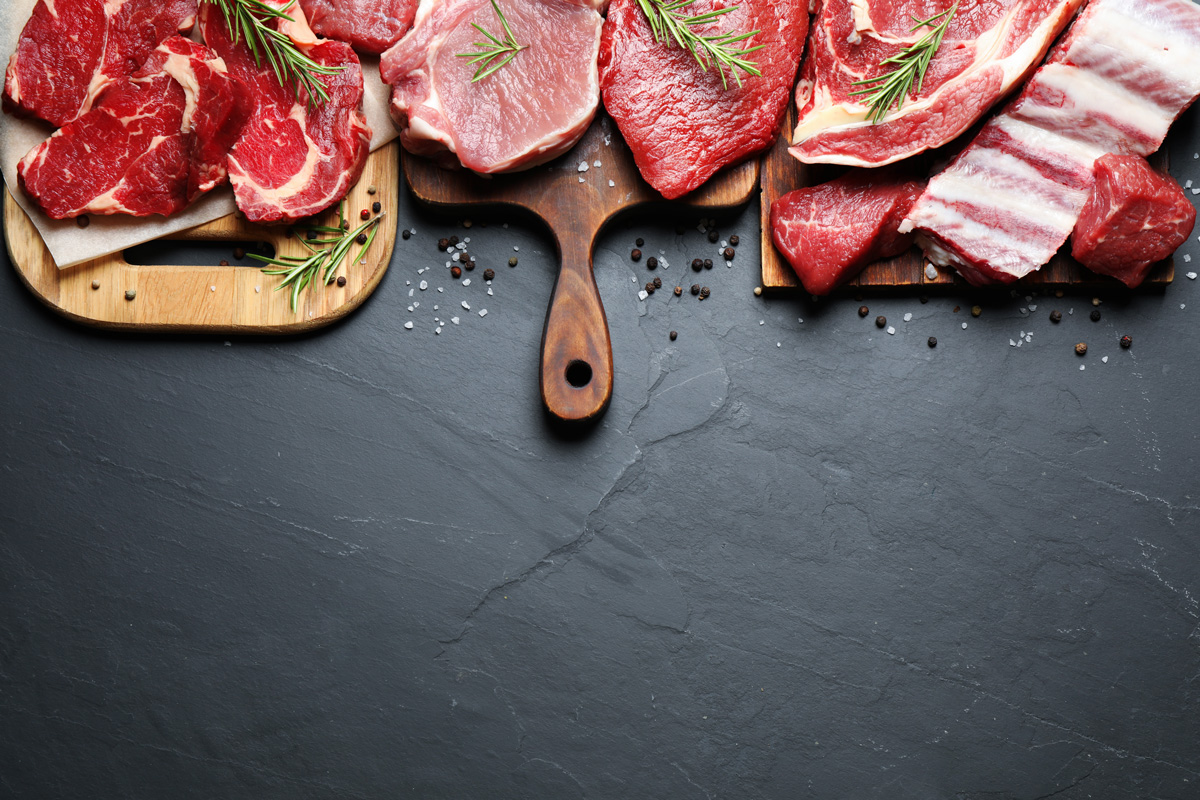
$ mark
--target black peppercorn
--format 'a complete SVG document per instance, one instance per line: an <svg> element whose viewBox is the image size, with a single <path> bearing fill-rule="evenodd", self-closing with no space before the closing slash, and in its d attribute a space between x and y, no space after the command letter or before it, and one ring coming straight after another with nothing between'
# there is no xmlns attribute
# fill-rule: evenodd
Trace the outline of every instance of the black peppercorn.
<svg viewBox="0 0 1200 800"><path fill-rule="evenodd" d="M937 345L937 338L932 336L928 338L927 343L930 348L935 348Z"/></svg>
<svg viewBox="0 0 1200 800"><path fill-rule="evenodd" d="M1091 321L1096 322L1100 321L1102 315L1101 314L1100 309L1096 308L1091 311L1090 316Z"/></svg>
<svg viewBox="0 0 1200 800"><path fill-rule="evenodd" d="M458 235L452 235L448 240L448 246L456 246L460 241Z"/></svg>
<svg viewBox="0 0 1200 800"><path fill-rule="evenodd" d="M1075 345L1074 349L1076 354L1082 356L1086 354L1088 347L1086 343L1080 342Z"/></svg>
<svg viewBox="0 0 1200 800"><path fill-rule="evenodd" d="M484 270L483 276L486 281L490 281L494 279L495 273L493 269L489 268Z"/></svg>
<svg viewBox="0 0 1200 800"><path fill-rule="evenodd" d="M729 237L729 244L735 247L740 244L740 237L735 234Z"/></svg>
<svg viewBox="0 0 1200 800"><path fill-rule="evenodd" d="M722 252L723 257L727 260L732 260L735 255L735 250L731 247L726 247Z"/></svg>
<svg viewBox="0 0 1200 800"><path fill-rule="evenodd" d="M660 277L655 277L652 282L655 288L657 289L662 287L662 281Z"/></svg>
<svg viewBox="0 0 1200 800"><path fill-rule="evenodd" d="M887 323L886 317L881 315L876 317L875 323L878 328L884 328Z"/></svg>
<svg viewBox="0 0 1200 800"><path fill-rule="evenodd" d="M379 213L381 210L381 204L378 200L372 204L372 211L375 213Z"/></svg>
<svg viewBox="0 0 1200 800"><path fill-rule="evenodd" d="M715 229L710 229L707 235L708 241L712 243L716 243L719 239L719 232Z"/></svg>
<svg viewBox="0 0 1200 800"><path fill-rule="evenodd" d="M697 295L701 292L701 287L697 284L693 284L690 288L690 293L693 295Z"/></svg>
<svg viewBox="0 0 1200 800"><path fill-rule="evenodd" d="M1132 344L1132 338L1127 335L1123 335L1119 341L1121 348L1125 349L1129 349Z"/></svg>
<svg viewBox="0 0 1200 800"><path fill-rule="evenodd" d="M676 331L672 330L669 334L669 337L671 341L675 341L676 340L678 335Z"/></svg>
<svg viewBox="0 0 1200 800"><path fill-rule="evenodd" d="M246 253L244 249L240 247L234 248L233 254L234 258L239 260L244 258Z"/></svg>
<svg viewBox="0 0 1200 800"><path fill-rule="evenodd" d="M476 265L473 259L469 258L462 259L463 268L468 271L472 271Z"/></svg>
<svg viewBox="0 0 1200 800"><path fill-rule="evenodd" d="M652 282L647 282L645 285L645 291L649 294L653 294L656 288Z"/></svg>
<svg viewBox="0 0 1200 800"><path fill-rule="evenodd" d="M444 237L438 240L437 244L439 250L447 250L450 246L449 239Z"/></svg>
<svg viewBox="0 0 1200 800"><path fill-rule="evenodd" d="M919 302L922 304L927 304L929 299L927 296L923 295L919 297Z"/></svg>
<svg viewBox="0 0 1200 800"><path fill-rule="evenodd" d="M681 296L683 290L681 286L676 286L674 289L674 295L677 297Z"/></svg>
<svg viewBox="0 0 1200 800"><path fill-rule="evenodd" d="M864 305L859 307L858 314L861 318L865 318L869 313L869 308Z"/></svg>
<svg viewBox="0 0 1200 800"><path fill-rule="evenodd" d="M644 245L644 239L640 237L638 237L635 242L635 245L640 248Z"/></svg>
<svg viewBox="0 0 1200 800"><path fill-rule="evenodd" d="M656 257L651 256L647 260L646 264L648 268L652 270L657 268L659 263Z"/></svg>
<svg viewBox="0 0 1200 800"><path fill-rule="evenodd" d="M642 253L640 249L633 249L630 255L631 259L635 262L640 261L642 257Z"/></svg>
<svg viewBox="0 0 1200 800"><path fill-rule="evenodd" d="M338 287L344 287L347 283L345 276L338 276L336 282Z"/></svg>
<svg viewBox="0 0 1200 800"><path fill-rule="evenodd" d="M1062 318L1062 313L1057 309L1051 311L1049 318L1052 323L1057 323L1061 322Z"/></svg>
<svg viewBox="0 0 1200 800"><path fill-rule="evenodd" d="M704 259L703 263L704 269L712 269L713 263L711 259Z"/></svg>
<svg viewBox="0 0 1200 800"><path fill-rule="evenodd" d="M356 238L357 244L365 244L368 238L366 232L358 234Z"/></svg>
<svg viewBox="0 0 1200 800"><path fill-rule="evenodd" d="M87 228L90 223L90 218L86 215L82 215L76 218L76 222L79 228Z"/></svg>
<svg viewBox="0 0 1200 800"><path fill-rule="evenodd" d="M700 289L700 295L701 299L709 297L711 293L709 287L705 286Z"/></svg>
<svg viewBox="0 0 1200 800"><path fill-rule="evenodd" d="M410 239L412 234L410 229L406 229L402 231L402 239L406 240Z"/></svg>
<svg viewBox="0 0 1200 800"><path fill-rule="evenodd" d="M460 278L462 274L462 269L456 265L451 267L451 273L452 277L456 279Z"/></svg>
<svg viewBox="0 0 1200 800"><path fill-rule="evenodd" d="M702 259L696 258L691 263L691 267L695 272L699 272L703 267L703 263Z"/></svg>
<svg viewBox="0 0 1200 800"><path fill-rule="evenodd" d="M229 261L225 259L221 259L219 262L219 266L230 266L230 265Z"/></svg>

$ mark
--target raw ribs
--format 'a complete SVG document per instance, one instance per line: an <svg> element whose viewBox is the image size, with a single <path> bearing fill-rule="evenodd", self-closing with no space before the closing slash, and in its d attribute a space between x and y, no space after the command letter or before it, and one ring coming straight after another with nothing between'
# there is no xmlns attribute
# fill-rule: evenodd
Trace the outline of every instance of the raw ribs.
<svg viewBox="0 0 1200 800"><path fill-rule="evenodd" d="M953 0L824 0L814 20L796 94L798 121L793 131L791 153L802 162L874 166L884 165L949 142L962 133L1028 75L1079 8L1082 0L959 0L957 10L915 96L907 96L899 110L893 106L877 124L870 121L870 94L851 95L864 87L853 82L880 76L896 68L879 62L921 39L931 29L924 26L911 31L915 18L924 20L951 7Z"/></svg>
<svg viewBox="0 0 1200 800"><path fill-rule="evenodd" d="M1092 187L1094 161L1109 152L1146 156L1159 148L1172 122L1200 93L1200 8L1188 0L1093 0L1008 108L994 118L948 168L933 177L901 228L916 229L927 257L939 265L953 265L972 284L1015 281L1046 264L1070 235Z"/></svg>
<svg viewBox="0 0 1200 800"><path fill-rule="evenodd" d="M38 0L6 70L3 104L5 111L44 119L57 127L67 124L91 108L99 95L109 86L120 83L138 70L153 50L168 37L191 30L195 22L198 0Z"/></svg>
<svg viewBox="0 0 1200 800"><path fill-rule="evenodd" d="M157 46L139 72L102 92L91 109L63 127L25 156L18 166L19 182L25 191L54 219L89 214L167 215L182 209L199 195L226 181L225 154L238 127L231 84L222 61L205 47L176 35Z"/></svg>
<svg viewBox="0 0 1200 800"><path fill-rule="evenodd" d="M568 150L583 135L594 117L600 99L596 62L602 18L589 3L566 0L505 0L502 9L517 42L525 46L510 62L486 78L473 82L476 66L455 54L480 51L476 43L484 39L473 23L503 39L503 29L490 0L423 0L412 30L383 56L380 71L385 82L393 86L391 112L399 127L402 144L411 152L435 157L443 166L461 165L481 174L518 171L541 164Z"/></svg>
<svg viewBox="0 0 1200 800"><path fill-rule="evenodd" d="M612 0L604 27L600 59L601 86L606 110L617 123L644 179L667 199L677 198L697 188L723 166L739 162L769 146L778 134L803 50L808 23L808 5L802 0L742 0L735 10L699 27L704 35L738 32L762 31L741 46L764 45L748 57L757 63L762 76L725 73L726 87L715 65L703 70L692 53L671 42L657 42L637 0ZM683 10L695 15L732 4L724 0L697 0Z"/></svg>
<svg viewBox="0 0 1200 800"><path fill-rule="evenodd" d="M270 23L318 64L342 69L339 73L320 77L330 99L312 104L303 89L298 95L293 86L281 86L266 60L258 67L244 41L233 43L219 7L204 2L200 11L200 25L206 43L225 60L234 84L238 105L247 120L228 155L228 170L237 205L249 221L263 223L288 222L319 213L340 200L359 178L368 155L371 130L362 112L363 78L359 60L348 43L316 38L297 5L286 10L291 20ZM278 9L289 5L282 0L267 0Z"/></svg>
<svg viewBox="0 0 1200 800"><path fill-rule="evenodd" d="M417 6L417 0L300 0L300 4L313 31L320 36L347 42L360 52L379 54L397 42L411 26Z"/></svg>

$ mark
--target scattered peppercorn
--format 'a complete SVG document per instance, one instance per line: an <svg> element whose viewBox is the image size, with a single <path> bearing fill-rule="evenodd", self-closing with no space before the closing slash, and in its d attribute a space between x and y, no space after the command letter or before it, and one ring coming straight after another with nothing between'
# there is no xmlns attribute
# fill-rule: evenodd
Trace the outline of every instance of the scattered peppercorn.
<svg viewBox="0 0 1200 800"><path fill-rule="evenodd" d="M927 304L929 299L927 296L923 295L919 297L919 302L922 304Z"/></svg>
<svg viewBox="0 0 1200 800"><path fill-rule="evenodd" d="M129 289L125 291L124 296L127 301L131 301L135 299L137 293L135 289Z"/></svg>
<svg viewBox="0 0 1200 800"><path fill-rule="evenodd" d="M649 294L653 294L656 289L653 282L647 282L644 287L646 292Z"/></svg>
<svg viewBox="0 0 1200 800"><path fill-rule="evenodd" d="M979 317L982 312L982 308L978 305L974 305L971 310L972 317Z"/></svg>
<svg viewBox="0 0 1200 800"><path fill-rule="evenodd" d="M672 330L669 334L669 337L671 341L675 341L676 340L678 335L676 331Z"/></svg>
<svg viewBox="0 0 1200 800"><path fill-rule="evenodd" d="M444 237L438 240L438 249L443 251L450 247L449 239Z"/></svg>
<svg viewBox="0 0 1200 800"><path fill-rule="evenodd" d="M1132 338L1127 335L1123 335L1119 341L1121 349L1129 349L1132 344Z"/></svg>
<svg viewBox="0 0 1200 800"><path fill-rule="evenodd" d="M884 328L887 323L886 317L881 315L876 317L875 323L878 328Z"/></svg>
<svg viewBox="0 0 1200 800"><path fill-rule="evenodd" d="M378 200L372 204L372 211L378 214L381 210L381 204ZM469 221L464 223L465 227L470 227Z"/></svg>
<svg viewBox="0 0 1200 800"><path fill-rule="evenodd" d="M701 287L697 284L693 284L690 288L690 293L693 295L697 295L701 292Z"/></svg>
<svg viewBox="0 0 1200 800"><path fill-rule="evenodd" d="M367 192L370 196L376 194L377 190L376 185L372 185L368 187Z"/></svg>
<svg viewBox="0 0 1200 800"><path fill-rule="evenodd" d="M960 306L955 306L953 309L953 313L958 313L960 310Z"/></svg>
<svg viewBox="0 0 1200 800"><path fill-rule="evenodd" d="M630 255L631 259L635 262L639 261L642 257L642 253L640 249L633 249Z"/></svg>
<svg viewBox="0 0 1200 800"><path fill-rule="evenodd" d="M937 347L937 337L930 336L927 341L928 347L933 348Z"/></svg>
<svg viewBox="0 0 1200 800"><path fill-rule="evenodd" d="M341 226L343 230L348 230L350 226L349 220L343 220Z"/></svg>
<svg viewBox="0 0 1200 800"><path fill-rule="evenodd" d="M652 270L657 268L659 264L658 259L652 256L647 259L646 266Z"/></svg>
<svg viewBox="0 0 1200 800"><path fill-rule="evenodd" d="M448 246L456 246L460 241L458 235L451 235L448 240Z"/></svg>
<svg viewBox="0 0 1200 800"><path fill-rule="evenodd" d="M451 274L454 279L459 279L462 274L462 268L456 265L451 267Z"/></svg>
<svg viewBox="0 0 1200 800"><path fill-rule="evenodd" d="M1082 356L1086 354L1088 347L1086 343L1080 342L1075 345L1074 349L1076 354Z"/></svg>
<svg viewBox="0 0 1200 800"><path fill-rule="evenodd" d="M338 276L336 282L338 287L344 287L347 283L345 276Z"/></svg>
<svg viewBox="0 0 1200 800"><path fill-rule="evenodd" d="M858 314L861 318L865 318L869 313L869 308L865 305L859 307Z"/></svg>
<svg viewBox="0 0 1200 800"><path fill-rule="evenodd" d="M761 296L763 292L763 290L761 286L756 286L753 291L754 295L757 296Z"/></svg>
<svg viewBox="0 0 1200 800"><path fill-rule="evenodd" d="M704 269L712 269L713 263L711 259L704 259L703 263Z"/></svg>
<svg viewBox="0 0 1200 800"><path fill-rule="evenodd" d="M709 297L711 292L709 287L705 286L700 289L700 295L701 299Z"/></svg>
<svg viewBox="0 0 1200 800"><path fill-rule="evenodd" d="M494 279L495 273L493 269L489 268L484 270L483 276L486 281L490 281Z"/></svg>
<svg viewBox="0 0 1200 800"><path fill-rule="evenodd" d="M517 257L513 256L508 259L508 264L511 268L517 266L518 262Z"/></svg>
<svg viewBox="0 0 1200 800"><path fill-rule="evenodd" d="M93 280L91 283L91 288L94 290L98 290L100 287L100 282L97 280Z"/></svg>
<svg viewBox="0 0 1200 800"><path fill-rule="evenodd" d="M703 263L702 259L696 258L691 263L691 267L695 272L699 272L703 267Z"/></svg>
<svg viewBox="0 0 1200 800"><path fill-rule="evenodd" d="M1097 308L1090 313L1090 319L1094 322L1099 322L1102 316L1100 310Z"/></svg>
<svg viewBox="0 0 1200 800"><path fill-rule="evenodd" d="M360 218L363 220L369 220L371 211L365 208L360 211Z"/></svg>
<svg viewBox="0 0 1200 800"><path fill-rule="evenodd" d="M635 245L640 248L644 245L644 240L642 237L638 237L635 241Z"/></svg>
<svg viewBox="0 0 1200 800"><path fill-rule="evenodd" d="M719 232L715 229L710 229L707 235L708 241L712 243L716 243L719 239Z"/></svg>
<svg viewBox="0 0 1200 800"><path fill-rule="evenodd" d="M1051 322L1056 324L1062 321L1062 313L1056 309L1052 310L1049 316Z"/></svg>
<svg viewBox="0 0 1200 800"><path fill-rule="evenodd" d="M230 266L230 265L229 261L225 259L221 259L219 262L219 266Z"/></svg>
<svg viewBox="0 0 1200 800"><path fill-rule="evenodd" d="M726 247L722 252L723 257L727 260L732 260L735 255L735 250L731 247Z"/></svg>
<svg viewBox="0 0 1200 800"><path fill-rule="evenodd" d="M1100 298L1098 297L1093 297L1091 302L1093 306L1099 306L1102 302Z"/></svg>
<svg viewBox="0 0 1200 800"><path fill-rule="evenodd" d="M402 239L406 240L410 239L412 234L410 229L406 229L402 231Z"/></svg>
<svg viewBox="0 0 1200 800"><path fill-rule="evenodd" d="M466 258L462 260L463 268L468 271L473 271L477 263L471 258Z"/></svg>
<svg viewBox="0 0 1200 800"><path fill-rule="evenodd" d="M677 297L681 296L683 290L681 286L676 286L674 289L674 295Z"/></svg>
<svg viewBox="0 0 1200 800"><path fill-rule="evenodd" d="M657 289L662 287L662 281L660 277L655 277L652 282Z"/></svg>
<svg viewBox="0 0 1200 800"><path fill-rule="evenodd" d="M462 227L469 229L474 225L470 219L466 219L462 221ZM377 211L380 209L376 208L375 210Z"/></svg>
<svg viewBox="0 0 1200 800"><path fill-rule="evenodd" d="M246 254L244 249L240 247L236 247L233 252L234 258L239 260L244 258Z"/></svg>
<svg viewBox="0 0 1200 800"><path fill-rule="evenodd" d="M86 215L82 215L76 218L77 227L83 228L87 228L90 223L90 218Z"/></svg>
<svg viewBox="0 0 1200 800"><path fill-rule="evenodd" d="M740 244L740 237L735 234L729 237L729 244L735 247Z"/></svg>
<svg viewBox="0 0 1200 800"><path fill-rule="evenodd" d="M358 234L356 238L357 244L365 244L368 238L366 232Z"/></svg>

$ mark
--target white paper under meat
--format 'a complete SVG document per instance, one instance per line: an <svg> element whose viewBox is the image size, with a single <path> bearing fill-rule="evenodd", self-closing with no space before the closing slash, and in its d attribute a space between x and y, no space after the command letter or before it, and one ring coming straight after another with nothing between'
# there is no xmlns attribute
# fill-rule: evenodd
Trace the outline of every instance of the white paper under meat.
<svg viewBox="0 0 1200 800"><path fill-rule="evenodd" d="M205 195L183 212L164 219L160 217L134 218L123 216L90 216L91 225L85 230L80 229L74 220L52 220L25 198L17 181L17 165L26 153L49 136L54 130L49 124L2 114L0 122L0 158L4 179L10 191L34 223L59 267L66 268L220 218L236 210L232 193L227 185ZM390 89L379 77L378 57L361 57L365 83L364 112L373 131L371 150L376 150L398 135L387 111ZM37 0L8 0L0 5L0 66L6 66Z"/></svg>

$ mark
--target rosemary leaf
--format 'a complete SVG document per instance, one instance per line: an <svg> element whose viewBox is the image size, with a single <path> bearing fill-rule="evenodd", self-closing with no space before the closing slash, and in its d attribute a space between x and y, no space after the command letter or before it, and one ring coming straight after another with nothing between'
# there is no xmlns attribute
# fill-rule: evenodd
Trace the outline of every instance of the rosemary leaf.
<svg viewBox="0 0 1200 800"><path fill-rule="evenodd" d="M957 1L952 7L925 19L912 18L915 24L909 30L910 34L922 27L932 27L921 39L892 56L882 60L880 66L897 65L896 69L877 77L856 81L852 85L865 87L848 93L851 96L868 94L866 100L870 108L867 118L874 124L881 122L893 107L898 111L903 107L904 100L912 91L914 83L918 94L923 84L923 79L933 56L940 46L945 33L958 8Z"/></svg>
<svg viewBox="0 0 1200 800"><path fill-rule="evenodd" d="M493 74L513 60L516 54L527 47L518 43L510 26L496 0L491 0L491 4L504 30L504 39L497 37L476 23L471 25L491 41L485 42L474 42L472 46L479 50L455 54L456 57L468 58L469 65L478 65L471 82L475 83Z"/></svg>
<svg viewBox="0 0 1200 800"><path fill-rule="evenodd" d="M679 47L690 52L705 72L714 63L721 78L723 88L728 88L726 72L731 73L739 87L743 84L739 71L753 76L762 77L757 63L745 57L765 46L740 47L740 44L759 34L760 30L739 34L731 32L712 35L702 35L694 28L711 22L735 10L738 6L730 6L689 16L681 12L695 0L637 0L639 6L649 23L656 42L669 42L673 40Z"/></svg>

